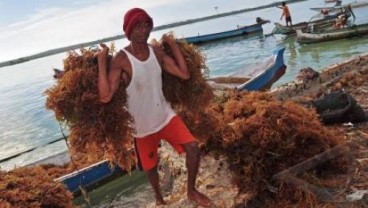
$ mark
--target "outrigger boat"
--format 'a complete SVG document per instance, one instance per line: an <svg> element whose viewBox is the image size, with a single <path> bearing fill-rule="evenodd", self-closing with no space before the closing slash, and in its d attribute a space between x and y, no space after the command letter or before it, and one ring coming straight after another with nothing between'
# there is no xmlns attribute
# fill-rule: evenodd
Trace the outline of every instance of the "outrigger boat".
<svg viewBox="0 0 368 208"><path fill-rule="evenodd" d="M355 2L348 3L348 4L331 6L327 7L319 7L309 8L312 10L319 12L322 10L324 10L330 12L334 12L340 10L349 6L352 8L357 8L364 7L368 6L368 1L353 1Z"/></svg>
<svg viewBox="0 0 368 208"><path fill-rule="evenodd" d="M340 39L349 38L360 36L368 35L368 24L362 24L360 25L354 25L341 29L335 29L323 30L316 32L304 32L301 30L297 30L297 42L302 44L309 43L315 43L329 41Z"/></svg>
<svg viewBox="0 0 368 208"><path fill-rule="evenodd" d="M309 27L316 27L321 28L329 26L331 26L334 20L341 15L345 15L347 19L348 18L352 16L355 17L352 11L350 10L345 10L345 11L334 13L336 14L325 15L322 19L312 20L315 17L312 17L310 21L306 22L302 22L295 24L291 26L284 26L279 23L275 22L275 28L274 28L272 33L275 34L279 34L288 35L296 33L296 30L303 30Z"/></svg>

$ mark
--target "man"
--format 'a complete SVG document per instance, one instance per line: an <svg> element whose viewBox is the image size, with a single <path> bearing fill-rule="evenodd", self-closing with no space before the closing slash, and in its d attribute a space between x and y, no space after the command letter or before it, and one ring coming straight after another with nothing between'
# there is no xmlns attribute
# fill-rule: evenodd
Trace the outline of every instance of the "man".
<svg viewBox="0 0 368 208"><path fill-rule="evenodd" d="M286 26L289 26L289 22L291 27L292 25L292 21L290 12L288 6L287 7L285 2L282 2L282 6L281 7L277 7L283 10L280 20L282 20L283 17L285 17Z"/></svg>
<svg viewBox="0 0 368 208"><path fill-rule="evenodd" d="M165 205L166 203L162 196L159 185L159 176L157 171L158 157L157 152L160 140L163 139L169 142L178 153L186 152L186 165L188 170L187 193L188 199L202 206L212 206L211 200L196 189L195 184L197 174L200 160L200 154L198 145L194 138L180 118L175 113L164 97L162 89L162 79L161 74L163 70L173 75L185 80L189 79L190 75L184 58L176 42L167 36L163 34L163 42L169 45L172 50L174 55L174 59L169 56L161 49L152 47L147 41L153 28L153 22L150 16L143 10L139 8L135 8L128 11L124 17L123 29L128 40L130 40L130 44L120 51L113 57L109 73L107 73L106 64L106 60L109 49L106 45L101 44L102 50L96 53L98 60L99 75L98 82L99 93L101 102L108 103L113 97L121 81L126 87L128 98L128 109L134 119L135 137L135 147L137 158L138 167L146 173L154 191L157 205Z"/></svg>

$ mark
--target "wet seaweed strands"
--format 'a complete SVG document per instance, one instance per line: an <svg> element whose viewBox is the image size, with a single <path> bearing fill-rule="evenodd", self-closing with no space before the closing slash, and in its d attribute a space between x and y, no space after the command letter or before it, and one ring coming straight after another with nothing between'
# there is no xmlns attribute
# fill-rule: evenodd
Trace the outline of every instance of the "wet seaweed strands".
<svg viewBox="0 0 368 208"><path fill-rule="evenodd" d="M263 206L270 205L276 201L280 203L284 200L298 202L311 205L316 203L315 195L298 190L296 187L274 181L272 176L305 160L344 142L344 138L321 124L315 111L303 107L293 102L280 102L267 93L255 92L241 92L231 91L228 96L211 104L207 111L211 121L214 125L201 125L209 133L204 149L217 155L222 155L228 158L229 169L231 170L234 183L238 186L241 193L247 193L262 201ZM318 167L318 171L329 170L333 172L340 172L346 169L346 160L334 160L324 164L323 167ZM303 177L312 178L316 173L303 173ZM272 195L268 190L270 186L277 190L277 194Z"/></svg>
<svg viewBox="0 0 368 208"><path fill-rule="evenodd" d="M130 149L132 145L132 134L133 130L131 126L132 118L126 108L127 98L126 92L123 84L121 84L111 102L105 104L100 102L98 92L98 67L93 56L96 51L83 49L78 53L72 50L64 61L64 74L61 79L57 80L56 84L45 92L47 98L46 105L47 109L54 110L56 119L66 124L70 129L70 133L68 139L69 146L72 154L82 152L86 154L90 160L95 161L105 158L109 159L125 169L130 171L133 161Z"/></svg>
<svg viewBox="0 0 368 208"><path fill-rule="evenodd" d="M190 80L183 80L172 75L171 75L164 70L162 75L163 79L163 89L164 95L167 100L172 106L175 110L185 110L191 112L199 112L204 110L208 106L210 102L213 97L213 90L207 83L205 79L208 74L209 70L205 63L205 57L201 50L197 47L192 44L189 44L185 42L178 42L178 46L182 53L187 64L190 75ZM162 48L169 56L173 57L173 54L169 46L162 44L162 41L157 41L155 40L151 42L154 46ZM174 34L169 34L169 37L175 39Z"/></svg>
<svg viewBox="0 0 368 208"><path fill-rule="evenodd" d="M37 208L44 207L57 207L70 208L75 207L72 202L73 196L65 187L64 185L59 182L54 181L52 177L41 167L28 168L24 167L22 168L18 168L8 172L0 171L0 207L4 208L19 207Z"/></svg>

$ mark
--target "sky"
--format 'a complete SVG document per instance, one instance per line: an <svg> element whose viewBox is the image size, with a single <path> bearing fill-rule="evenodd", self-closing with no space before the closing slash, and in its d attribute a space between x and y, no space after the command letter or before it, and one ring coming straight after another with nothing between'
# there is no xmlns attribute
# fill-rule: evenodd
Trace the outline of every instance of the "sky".
<svg viewBox="0 0 368 208"><path fill-rule="evenodd" d="M142 0L52 0L0 0L0 44L2 48L0 51L0 62L40 52L47 50L79 43L92 41L108 37L122 34L122 22L123 14L132 7L140 7L146 10L153 18L156 26L164 24L236 10L267 4L273 2L272 0L255 1L249 0Z"/></svg>

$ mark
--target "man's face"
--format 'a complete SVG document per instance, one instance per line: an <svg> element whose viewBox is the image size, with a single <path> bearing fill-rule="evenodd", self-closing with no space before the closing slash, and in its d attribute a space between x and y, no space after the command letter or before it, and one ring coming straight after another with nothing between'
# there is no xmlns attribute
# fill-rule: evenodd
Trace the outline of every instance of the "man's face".
<svg viewBox="0 0 368 208"><path fill-rule="evenodd" d="M147 42L148 39L151 31L152 31L152 24L148 23L150 22L143 21L139 21L134 27L130 36L130 39L133 41L141 43L142 42Z"/></svg>

